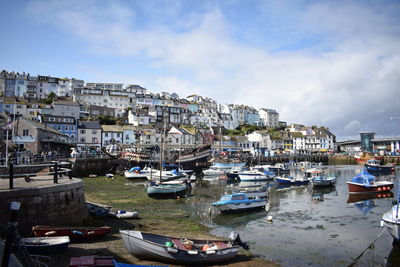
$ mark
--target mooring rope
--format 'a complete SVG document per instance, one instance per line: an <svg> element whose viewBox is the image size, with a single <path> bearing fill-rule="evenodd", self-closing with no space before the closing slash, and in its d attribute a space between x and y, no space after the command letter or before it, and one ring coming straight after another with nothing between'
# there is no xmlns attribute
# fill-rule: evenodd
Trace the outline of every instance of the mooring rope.
<svg viewBox="0 0 400 267"><path fill-rule="evenodd" d="M350 267L354 266L357 262L364 254L368 249L373 249L374 247L375 242L379 239L381 235L385 232L386 228L386 226L382 231L370 245L357 257L347 266Z"/></svg>

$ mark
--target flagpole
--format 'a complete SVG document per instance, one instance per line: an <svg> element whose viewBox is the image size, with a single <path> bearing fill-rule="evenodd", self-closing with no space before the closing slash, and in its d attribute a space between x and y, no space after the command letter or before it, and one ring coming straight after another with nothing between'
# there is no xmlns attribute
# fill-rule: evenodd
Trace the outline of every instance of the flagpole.
<svg viewBox="0 0 400 267"><path fill-rule="evenodd" d="M6 145L5 160L5 166L9 165L8 164L8 134L9 130L8 132L9 128L8 130L9 124L9 116L7 116L6 132Z"/></svg>

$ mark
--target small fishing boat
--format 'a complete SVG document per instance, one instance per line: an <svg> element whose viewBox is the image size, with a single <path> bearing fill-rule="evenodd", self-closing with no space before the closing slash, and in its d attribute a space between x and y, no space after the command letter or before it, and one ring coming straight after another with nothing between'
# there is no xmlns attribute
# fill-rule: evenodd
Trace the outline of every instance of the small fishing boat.
<svg viewBox="0 0 400 267"><path fill-rule="evenodd" d="M129 230L119 230L124 244L129 253L138 258L154 260L182 265L205 265L212 264L229 260L236 256L241 246L245 249L248 249L248 245L240 240L238 233L234 232L230 233L229 240L207 240L180 238L137 231Z"/></svg>
<svg viewBox="0 0 400 267"><path fill-rule="evenodd" d="M160 198L167 198L181 196L185 195L188 189L188 185L185 183L166 184L162 183L158 184L152 183L147 188L147 192L149 197Z"/></svg>
<svg viewBox="0 0 400 267"><path fill-rule="evenodd" d="M92 215L96 217L100 217L108 215L110 211L111 207L106 205L95 203L86 201L85 204L87 211Z"/></svg>
<svg viewBox="0 0 400 267"><path fill-rule="evenodd" d="M220 212L225 213L239 212L260 209L265 208L267 202L265 198L249 198L246 193L235 193L231 194L226 194L221 197L219 201L212 203L213 206L217 208Z"/></svg>
<svg viewBox="0 0 400 267"><path fill-rule="evenodd" d="M37 237L58 236L69 236L71 241L82 240L87 240L105 235L111 231L111 227L106 226L102 227L85 227L63 226L33 226L32 229L33 234Z"/></svg>
<svg viewBox="0 0 400 267"><path fill-rule="evenodd" d="M138 218L139 214L139 213L135 211L131 211L119 210L115 212L113 211L111 211L107 214L111 217L115 217L121 219L131 219Z"/></svg>
<svg viewBox="0 0 400 267"><path fill-rule="evenodd" d="M127 179L146 179L148 174L149 173L142 172L140 167L136 166L138 167L132 167L131 169L127 170L125 170L124 174Z"/></svg>
<svg viewBox="0 0 400 267"><path fill-rule="evenodd" d="M313 187L333 186L335 185L336 181L336 177L330 177L326 176L324 171L320 170L321 169L311 168L313 169L308 169L304 171L304 177L307 178L311 178L311 180Z"/></svg>
<svg viewBox="0 0 400 267"><path fill-rule="evenodd" d="M286 177L278 176L273 179L279 184L291 186L292 185L300 186L303 185L307 185L310 183L311 179L312 178L300 177L291 177L293 176Z"/></svg>
<svg viewBox="0 0 400 267"><path fill-rule="evenodd" d="M272 166L270 165L265 165L265 167L264 169L271 171L275 173L288 173L290 171L288 167L285 164L281 163L276 163L276 164Z"/></svg>
<svg viewBox="0 0 400 267"><path fill-rule="evenodd" d="M64 250L67 249L70 243L70 239L69 236L55 236L53 237L41 237L21 238L22 242L28 251L29 253L36 254L44 254L54 252L59 252Z"/></svg>
<svg viewBox="0 0 400 267"><path fill-rule="evenodd" d="M169 171L161 170L163 171L158 170L155 172L147 175L147 179L150 181L156 179L163 181L168 181L183 178L187 178L188 176L188 175L184 173L180 173L178 170L174 169Z"/></svg>
<svg viewBox="0 0 400 267"><path fill-rule="evenodd" d="M389 174L394 173L395 169L395 165L391 163L389 163L385 165L381 165L381 161L376 159L370 159L365 163L365 167L369 173L380 174Z"/></svg>
<svg viewBox="0 0 400 267"><path fill-rule="evenodd" d="M394 204L389 211L383 214L381 221L381 226L386 226L389 232L398 244L400 241L400 202L399 204L400 197L400 193L399 191L397 199Z"/></svg>
<svg viewBox="0 0 400 267"><path fill-rule="evenodd" d="M236 188L229 193L245 193L249 199L266 199L268 196L268 185L263 185L258 188L251 187L245 188Z"/></svg>
<svg viewBox="0 0 400 267"><path fill-rule="evenodd" d="M240 179L240 181L246 182L249 181L266 181L272 179L269 176L258 170L251 170L247 171L244 171L239 173L238 175Z"/></svg>
<svg viewBox="0 0 400 267"><path fill-rule="evenodd" d="M347 181L349 193L353 194L356 193L362 193L381 192L390 191L392 190L394 185L393 182L385 181L376 181L376 177L370 174L369 174L367 170L363 169L360 173L353 177L351 181Z"/></svg>

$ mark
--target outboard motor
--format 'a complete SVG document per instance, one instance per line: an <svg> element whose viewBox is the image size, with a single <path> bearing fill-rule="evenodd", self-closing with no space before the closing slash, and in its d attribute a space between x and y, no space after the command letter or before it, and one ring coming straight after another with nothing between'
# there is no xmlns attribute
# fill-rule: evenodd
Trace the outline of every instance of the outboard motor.
<svg viewBox="0 0 400 267"><path fill-rule="evenodd" d="M246 250L250 249L249 248L249 246L247 242L242 242L242 240L240 238L239 233L232 231L229 236L229 242L233 245L238 245L242 247Z"/></svg>

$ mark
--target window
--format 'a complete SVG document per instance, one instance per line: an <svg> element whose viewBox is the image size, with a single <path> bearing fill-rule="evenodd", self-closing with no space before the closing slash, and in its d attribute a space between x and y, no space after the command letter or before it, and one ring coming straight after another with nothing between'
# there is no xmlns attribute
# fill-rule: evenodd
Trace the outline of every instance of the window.
<svg viewBox="0 0 400 267"><path fill-rule="evenodd" d="M96 137L92 137L92 143L97 143L97 138Z"/></svg>
<svg viewBox="0 0 400 267"><path fill-rule="evenodd" d="M24 129L23 132L23 136L29 136L29 130L28 129Z"/></svg>
<svg viewBox="0 0 400 267"><path fill-rule="evenodd" d="M81 138L81 142L84 143L86 142L85 138Z"/></svg>
<svg viewBox="0 0 400 267"><path fill-rule="evenodd" d="M92 130L92 134L97 134L97 130Z"/></svg>
<svg viewBox="0 0 400 267"><path fill-rule="evenodd" d="M108 137L108 133L105 133L105 137Z"/></svg>
<svg viewBox="0 0 400 267"><path fill-rule="evenodd" d="M179 143L179 139L177 137L176 139L176 143Z"/></svg>
<svg viewBox="0 0 400 267"><path fill-rule="evenodd" d="M85 134L85 130L81 129L80 132L81 134Z"/></svg>

